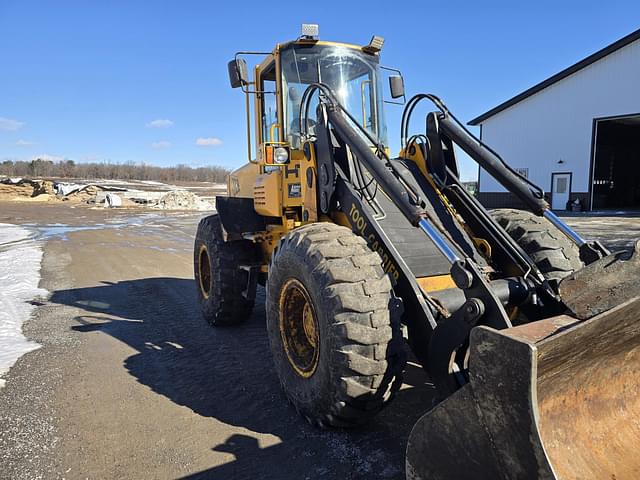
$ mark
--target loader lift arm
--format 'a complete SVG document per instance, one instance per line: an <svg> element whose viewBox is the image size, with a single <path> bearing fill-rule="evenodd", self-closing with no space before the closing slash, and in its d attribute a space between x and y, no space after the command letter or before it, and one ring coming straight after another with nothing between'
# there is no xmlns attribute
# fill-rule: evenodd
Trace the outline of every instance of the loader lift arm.
<svg viewBox="0 0 640 480"><path fill-rule="evenodd" d="M465 298L448 297L442 293L437 295L440 305L450 312L449 316L438 315L433 298L425 291L421 296L426 300L420 307L431 306L431 315L425 311L423 323L427 320L433 331L425 335L425 325L421 325L422 341L428 344L427 353L419 349L414 349L429 372L441 398L447 398L466 381L460 375L451 373L451 362L457 351L467 343L471 329L478 325L485 325L499 330L513 327L505 307L533 303L545 305L546 311L560 313L567 309L555 286L551 286L532 260L471 195L460 184L457 177L457 166L452 159L452 143L459 145L482 166L495 176L504 186L518 195L534 213L548 219L579 247L586 264L609 255L608 251L597 242L587 242L551 212L540 189L518 175L494 152L469 133L449 112L439 99L431 95L419 95L410 100L403 119L403 142L410 117L417 101L427 97L441 109L440 114L433 112L427 116L428 160L432 179L440 187L473 230L489 240L494 254L511 277L488 281L472 258L459 256L446 240L432 220L427 201L404 174L397 169L381 147L338 102L329 87L315 83L306 90L301 107L301 131L307 131L302 123L308 114L308 100L315 90L319 90L321 100L317 112L321 125L327 128L320 134L327 142L332 131L348 146L359 161L412 225L422 230L432 241L451 264L450 274ZM403 280L415 290L415 280L401 268ZM337 168L337 182L348 185L344 172ZM447 146L451 156L446 157L442 146ZM403 260L396 254L396 263L403 265ZM393 246L387 246L387 250L394 256Z"/></svg>
<svg viewBox="0 0 640 480"><path fill-rule="evenodd" d="M446 317L435 314L438 310L435 301L425 292L419 293L432 308L431 315L426 314L425 318L434 332L423 333L427 330L423 324L419 330L424 334L422 340L428 347L415 350L429 371L443 399L460 387L460 378L455 379L450 369L451 357L467 340L471 328L478 324L484 324L497 329L508 328L512 326L504 306L521 304L537 299L532 293L543 287L548 289L548 300L553 301L557 295L546 283L535 265L513 240L503 233L499 239L507 244L505 251L513 250L521 254L516 256L521 262L521 266L516 272L535 272L528 279L519 277L500 279L489 282L472 259L467 256L463 257L453 249L433 222L427 199L412 185L412 181L395 168L382 148L377 147L378 157L372 149L376 147L375 141L340 104L326 85L313 84L305 92L301 106L301 131L305 131L309 100L314 91L319 90L321 102L318 107L317 148L327 155L330 149L326 144L333 132L350 148L356 158L366 169L411 225L422 230L450 263L450 272L457 286L463 293L464 299L441 297L440 302L452 314ZM415 280L401 267L402 283L411 285L414 291L401 297L412 298L415 294ZM403 259L399 257L388 240L380 239L397 264L404 265ZM337 167L337 185L348 184L346 175ZM501 229L493 220L488 219L499 235ZM339 207L350 204L343 198L339 198ZM375 219L369 218L369 224L375 224ZM440 318L435 324L430 317ZM324 160L318 159L320 170ZM328 159L328 163L335 164L334 159ZM341 191L351 190L342 186Z"/></svg>
<svg viewBox="0 0 640 480"><path fill-rule="evenodd" d="M470 133L466 127L454 116L437 96L430 94L419 94L410 99L403 115L402 124L402 142L406 146L406 136L411 114L419 102L424 99L431 100L439 109L439 113L431 112L427 117L427 135L430 141L430 161L434 168L434 178L443 185L451 175L436 175L444 169L451 169L451 164L447 165L440 147L441 142L453 142L461 148L504 187L509 191L513 193L536 215L545 217L565 235L580 248L582 260L589 264L611 253L598 241L587 241L553 213L544 198L544 193L542 189L517 173L492 149Z"/></svg>

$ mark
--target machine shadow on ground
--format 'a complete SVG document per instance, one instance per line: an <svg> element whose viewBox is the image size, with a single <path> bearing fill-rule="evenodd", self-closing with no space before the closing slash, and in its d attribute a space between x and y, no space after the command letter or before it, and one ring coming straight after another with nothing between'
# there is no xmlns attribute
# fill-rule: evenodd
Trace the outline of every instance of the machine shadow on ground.
<svg viewBox="0 0 640 480"><path fill-rule="evenodd" d="M138 352L125 359L124 367L136 380L179 405L187 407L203 417L211 417L231 426L245 428L256 434L232 433L223 444L211 445L211 450L232 453L236 460L195 473L185 478L261 478L294 479L304 478L403 479L406 440L414 423L433 403L433 390L422 370L414 365L409 365L405 381L408 385L400 391L392 404L377 416L369 426L349 431L323 431L307 424L286 400L273 369L265 327L264 290L259 288L254 314L246 323L238 327L210 328L199 314L193 280L180 278L146 278L53 292L49 302L82 309L73 330L80 332L101 332L122 341ZM260 434L276 435L282 442L261 449L258 442Z"/></svg>

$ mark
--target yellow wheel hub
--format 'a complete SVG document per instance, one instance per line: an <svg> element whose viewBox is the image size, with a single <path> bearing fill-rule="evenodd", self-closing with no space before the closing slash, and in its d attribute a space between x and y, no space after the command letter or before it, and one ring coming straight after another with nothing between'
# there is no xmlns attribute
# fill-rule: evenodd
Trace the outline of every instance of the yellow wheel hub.
<svg viewBox="0 0 640 480"><path fill-rule="evenodd" d="M317 369L319 358L319 332L317 318L314 308L307 290L299 280L293 278L286 281L280 292L279 303L279 326L285 352L292 367L303 378L310 378Z"/></svg>

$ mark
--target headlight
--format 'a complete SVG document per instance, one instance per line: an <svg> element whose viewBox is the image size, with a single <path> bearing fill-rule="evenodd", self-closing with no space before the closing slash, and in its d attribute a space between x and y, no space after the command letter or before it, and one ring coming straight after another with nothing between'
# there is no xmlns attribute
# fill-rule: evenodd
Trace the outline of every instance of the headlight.
<svg viewBox="0 0 640 480"><path fill-rule="evenodd" d="M274 151L274 162L277 164L283 164L288 162L289 158L289 154L287 149L282 147L277 147Z"/></svg>

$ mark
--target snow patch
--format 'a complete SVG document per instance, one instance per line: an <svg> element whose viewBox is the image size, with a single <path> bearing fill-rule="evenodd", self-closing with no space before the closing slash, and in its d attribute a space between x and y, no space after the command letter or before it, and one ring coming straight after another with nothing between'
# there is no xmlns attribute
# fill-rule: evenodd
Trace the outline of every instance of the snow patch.
<svg viewBox="0 0 640 480"><path fill-rule="evenodd" d="M153 185L166 185L165 183L157 181L149 180L140 180L139 182L144 184Z"/></svg>
<svg viewBox="0 0 640 480"><path fill-rule="evenodd" d="M10 367L23 355L40 347L38 343L26 339L22 333L22 325L31 315L35 307L30 303L35 297L47 295L47 291L38 287L40 279L40 268L43 253L32 232L20 226L0 223L0 377L7 373ZM4 386L6 380L0 379L0 388Z"/></svg>

